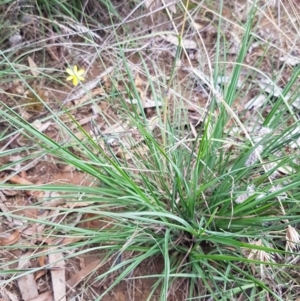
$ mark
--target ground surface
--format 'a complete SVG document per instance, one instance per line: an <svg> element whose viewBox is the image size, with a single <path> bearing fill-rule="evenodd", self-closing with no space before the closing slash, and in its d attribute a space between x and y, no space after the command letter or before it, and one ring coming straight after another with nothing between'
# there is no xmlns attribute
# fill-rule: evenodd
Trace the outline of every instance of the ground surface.
<svg viewBox="0 0 300 301"><path fill-rule="evenodd" d="M15 77L0 84L1 90L1 101L10 107L14 107L23 118L38 128L46 135L58 143L69 139L51 116L54 111L61 122L68 126L79 140L84 141L84 134L61 108L62 103L84 130L105 146L99 135L109 141L116 154L121 157L125 156L118 143L118 139L131 139L127 147L140 143L138 132L127 123L123 116L124 108L119 102L120 94L126 101L130 98L125 87L126 73L112 50L101 49L102 45L110 42L110 33L100 32L102 42L97 42L104 63L100 61L98 55L94 56L96 47L80 47L75 38L71 48L63 46L55 39L51 48L44 47L43 51L32 51L30 57L34 64L25 59L20 63L29 68L23 75L33 91L42 97L48 108L41 104L20 78ZM290 23L285 10L279 11L277 6L269 6L258 12L254 30L260 38L259 42L253 41L246 57L245 64L253 66L252 75L245 69L241 79L252 85L251 90L235 101L234 109L237 114L243 114L245 120L255 119L256 110L261 110L259 102L254 105L246 105L258 92L262 87L269 86L260 76L260 72L277 79L276 83L280 90L289 79L295 65L299 63L299 39L294 39L297 34L297 26ZM204 5L193 18L199 32L187 26L184 42L188 51L180 56L176 73L177 86L170 88L170 115L183 111L188 117L188 121L196 129L203 119L203 111L210 99L209 90L190 68L194 66L202 74L211 74L208 59L213 62L215 58L215 44L217 32L217 5ZM93 178L65 163L56 161L51 155L31 159L21 164L14 163L26 155L34 142L16 132L11 138L0 142L1 151L10 151L16 148L26 147L16 154L1 157L1 165L12 167L2 169L0 175L2 181L18 184L67 184L90 186L100 185ZM93 300L102 293L110 284L110 279L95 282L95 277L112 268L117 256L108 260L105 265L101 265L101 261L105 255L97 250L65 260L67 300ZM47 241L47 237L41 234L45 229L43 225L21 224L18 218L7 218L4 214L0 217L2 234L1 244L13 247L0 253L1 261L15 260L10 268L17 267L20 255L26 253L13 246L17 244L42 245L45 241L49 245L57 243L66 244L73 242L67 238ZM146 39L135 48L141 49L149 73L154 77L156 93L162 98L165 92L165 81L170 75L177 43L170 35L160 35L150 41ZM131 280L141 275L158 274L163 270L163 259L158 257L151 261L138 266L129 280L120 282L102 301L146 300L156 279L155 278ZM232 69L229 60L235 61L244 32L238 24L245 21L249 12L245 1L227 1L223 9L224 27L223 31L227 52L225 68L228 74ZM49 210L37 210L33 205L46 196L45 192L33 191L1 191L1 212L13 212L17 215L36 218L44 214L55 214ZM129 67L135 77L135 87L143 102L146 117L150 119L157 114L153 91L150 91L147 76L143 70L138 50L131 50L125 53ZM154 21L148 20L144 23L140 20L135 21L133 13L133 21L128 23L129 29L139 35L153 27L153 33L162 30L175 30L170 22L163 25L152 26L167 19L164 14L154 15ZM39 296L31 300L55 300L48 293L58 288L52 286L53 276L50 271L41 269L34 277ZM91 86L72 88L64 79L66 66L76 64L82 66L86 71L84 84L91 83ZM84 229L101 229L105 224L99 220L91 220L92 215L75 216L71 214L63 216L63 220L73 223ZM2 300L21 300L25 290L20 281L15 281L1 289ZM58 212L60 207L85 206L89 204L64 200L58 197L58 201L54 206ZM55 72L42 71L44 77L34 74L35 66L46 68L55 68ZM179 283L177 291L172 295L173 300L184 300L180 286L185 284ZM299 4L287 1L283 6L291 10ZM5 131L9 126L4 120L0 124L1 131ZM33 267L42 266L42 262L34 260L29 264ZM182 20L180 13L175 20L179 30ZM115 103L110 102L112 93L116 93ZM155 294L149 300L159 300L159 295ZM54 216L52 221L57 222L62 215ZM220 85L226 84L227 78L220 79ZM265 104L262 110L267 114L269 108ZM14 55L20 59L22 53L18 52ZM126 109L131 110L130 100ZM43 54L47 58L42 65ZM123 256L134 256L126 252Z"/></svg>

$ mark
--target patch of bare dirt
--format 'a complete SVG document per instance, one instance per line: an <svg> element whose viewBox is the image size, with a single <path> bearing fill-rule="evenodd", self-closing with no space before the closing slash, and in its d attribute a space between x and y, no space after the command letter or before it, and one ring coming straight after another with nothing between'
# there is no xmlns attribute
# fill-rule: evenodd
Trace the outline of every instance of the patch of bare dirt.
<svg viewBox="0 0 300 301"><path fill-rule="evenodd" d="M106 272L112 267L112 260L102 265L100 263L103 256L97 252L94 254L89 254L80 258L77 258L69 262L69 271L67 272L70 276L68 282L71 287L75 284L79 284L74 290L70 289L70 295L75 296L80 294L82 299L86 300L85 298L92 300L91 291L92 291L95 297L101 295L113 282L118 275L115 273L103 280L96 281L97 277ZM163 258L155 258L143 263L135 269L136 270L125 278L127 279L118 283L108 294L104 296L102 300L106 301L111 300L116 301L139 300L147 300L154 284L158 278L152 277L148 279L144 276L151 275L157 275L161 273L163 268ZM157 289L157 292L153 294L151 301L159 300L159 294ZM90 276L86 276L85 273L89 273L94 270ZM131 254L125 254L125 256L131 257ZM144 277L140 279L139 277Z"/></svg>

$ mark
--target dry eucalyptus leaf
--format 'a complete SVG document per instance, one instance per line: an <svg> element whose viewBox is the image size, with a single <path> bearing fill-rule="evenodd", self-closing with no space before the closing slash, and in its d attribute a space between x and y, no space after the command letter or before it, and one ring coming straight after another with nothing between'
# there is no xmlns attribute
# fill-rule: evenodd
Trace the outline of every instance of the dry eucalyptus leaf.
<svg viewBox="0 0 300 301"><path fill-rule="evenodd" d="M62 253L63 252L56 252L54 253L50 253L48 256L49 260L49 264L51 264L51 268L50 272L51 272L52 285L54 300L57 301L66 301L66 287L65 282L66 284L65 273L65 264L64 257Z"/></svg>
<svg viewBox="0 0 300 301"><path fill-rule="evenodd" d="M265 102L266 102L267 98L264 94L259 94L261 95L256 96L248 101L245 105L244 108L249 110L254 109L256 109L262 107Z"/></svg>
<svg viewBox="0 0 300 301"><path fill-rule="evenodd" d="M195 41L186 39L183 38L181 41L181 45L186 49L197 49L197 43ZM161 35L159 36L168 42L176 46L179 46L178 40L179 41L178 37L175 35L170 34L166 35Z"/></svg>
<svg viewBox="0 0 300 301"><path fill-rule="evenodd" d="M34 77L38 77L39 73L38 68L36 64L33 59L29 56L27 57L30 69L31 72Z"/></svg>
<svg viewBox="0 0 300 301"><path fill-rule="evenodd" d="M96 88L91 91L86 95L84 95L84 96L80 98L75 101L74 102L74 103L76 107L80 105L81 105L92 98L92 97L100 95L105 95L105 90L101 87L97 88Z"/></svg>
<svg viewBox="0 0 300 301"><path fill-rule="evenodd" d="M289 65L294 66L300 64L300 61L299 57L294 56L290 55L283 55L283 56L279 58L279 60L284 62Z"/></svg>
<svg viewBox="0 0 300 301"><path fill-rule="evenodd" d="M4 287L2 287L0 292L3 298L1 299L0 300L3 301L19 301L18 296L13 293L8 290L3 286Z"/></svg>
<svg viewBox="0 0 300 301"><path fill-rule="evenodd" d="M85 240L86 238L86 236L81 236L83 237L67 237L63 239L58 239L52 242L52 244L59 244L65 246L73 243L78 242L82 240Z"/></svg>
<svg viewBox="0 0 300 301"><path fill-rule="evenodd" d="M37 196L38 201L43 202L44 207L46 208L53 207L57 207L65 204L67 199L63 198L62 194L55 192L51 192L47 191Z"/></svg>
<svg viewBox="0 0 300 301"><path fill-rule="evenodd" d="M24 185L34 185L33 183L17 175L15 175L11 177L7 180L15 184Z"/></svg>
<svg viewBox="0 0 300 301"><path fill-rule="evenodd" d="M67 281L68 285L72 288L76 287L77 285L91 273L100 265L101 261L100 259L99 259L92 262L85 266L85 267L75 274L71 276L71 278Z"/></svg>
<svg viewBox="0 0 300 301"><path fill-rule="evenodd" d="M18 191L15 190L3 189L2 192L4 194L7 196L14 196L18 194Z"/></svg>
<svg viewBox="0 0 300 301"><path fill-rule="evenodd" d="M280 87L270 79L266 77L261 79L257 82L261 89L262 90L267 93L268 93L273 96L278 97L282 97L283 95L283 89ZM300 109L300 98L299 96L294 99L294 101L290 104L297 109ZM290 99L293 99L292 92L288 92L284 98L283 98L286 103L290 102Z"/></svg>
<svg viewBox="0 0 300 301"><path fill-rule="evenodd" d="M40 132L44 132L46 130L51 126L52 122L48 121L43 123L38 119L36 119L32 124L32 126L39 130Z"/></svg>
<svg viewBox="0 0 300 301"><path fill-rule="evenodd" d="M54 45L46 47L46 50L53 61L59 62L60 61L58 51L58 49L56 45Z"/></svg>
<svg viewBox="0 0 300 301"><path fill-rule="evenodd" d="M36 282L33 274L25 274L27 275L22 276L17 280L20 292L21 292L22 298L25 301L30 300L37 297L38 295L38 290ZM22 270L30 267L30 260L31 253L24 253L20 258L18 268Z"/></svg>
<svg viewBox="0 0 300 301"><path fill-rule="evenodd" d="M144 103L143 108L149 108L160 107L162 106L162 102L155 100L155 101L148 98L146 98L146 102Z"/></svg>
<svg viewBox="0 0 300 301"><path fill-rule="evenodd" d="M55 35L52 30L51 34L50 32L51 40L49 42L50 45L46 47L46 50L53 61L60 62L60 60L62 56L62 47L58 45L57 46L56 39L56 35Z"/></svg>
<svg viewBox="0 0 300 301"><path fill-rule="evenodd" d="M19 240L20 236L19 230L15 230L15 231L7 233L4 233L0 234L0 246L6 246L15 244L18 240Z"/></svg>
<svg viewBox="0 0 300 301"><path fill-rule="evenodd" d="M295 174L295 170L290 166L287 165L283 166L282 166L278 168L278 171L282 174L286 175L290 175Z"/></svg>
<svg viewBox="0 0 300 301"><path fill-rule="evenodd" d="M144 104L146 97L146 86L147 86L146 84L139 75L138 73L135 78L135 85L136 89L138 92L140 96L140 98Z"/></svg>

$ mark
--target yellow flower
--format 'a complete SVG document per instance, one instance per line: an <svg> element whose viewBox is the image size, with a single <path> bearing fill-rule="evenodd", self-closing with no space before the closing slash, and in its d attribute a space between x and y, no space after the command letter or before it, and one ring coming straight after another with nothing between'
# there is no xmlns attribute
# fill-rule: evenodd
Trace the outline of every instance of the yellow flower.
<svg viewBox="0 0 300 301"><path fill-rule="evenodd" d="M78 67L75 64L72 69L68 68L67 67L66 71L69 75L66 80L68 81L72 80L73 81L73 85L76 86L78 85L79 81L83 81L84 79L83 75L85 71L83 69L79 69L78 71Z"/></svg>

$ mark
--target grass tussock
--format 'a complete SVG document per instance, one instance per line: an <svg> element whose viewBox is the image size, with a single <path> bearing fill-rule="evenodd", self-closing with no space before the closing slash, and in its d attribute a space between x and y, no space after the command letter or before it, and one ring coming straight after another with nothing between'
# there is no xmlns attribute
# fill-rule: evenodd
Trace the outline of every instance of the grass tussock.
<svg viewBox="0 0 300 301"><path fill-rule="evenodd" d="M120 300L121 294L127 300L295 300L298 295L299 201L299 59L296 51L299 47L298 18L294 2L243 1L232 3L228 1L192 1L162 2L78 1L40 1L9 1L1 5L0 98L0 149L1 267L0 271L2 295L16 294L19 300L35 299L44 294L56 300ZM23 284L27 280L36 288L29 292Z"/></svg>

